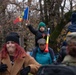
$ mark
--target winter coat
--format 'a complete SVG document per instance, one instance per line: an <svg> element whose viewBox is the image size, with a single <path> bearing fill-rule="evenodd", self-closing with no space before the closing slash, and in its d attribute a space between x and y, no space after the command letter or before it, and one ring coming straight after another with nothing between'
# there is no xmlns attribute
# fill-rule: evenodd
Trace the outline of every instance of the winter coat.
<svg viewBox="0 0 76 75"><path fill-rule="evenodd" d="M66 55L63 61L61 62L66 64L69 65L76 66L76 57L73 57L69 55Z"/></svg>
<svg viewBox="0 0 76 75"><path fill-rule="evenodd" d="M42 32L39 30L34 29L31 25L26 26L28 27L31 32L35 35L35 46L39 46L38 45L37 41L41 38L43 38L43 34L45 34L45 38L44 36L45 40L47 36L47 31Z"/></svg>
<svg viewBox="0 0 76 75"><path fill-rule="evenodd" d="M57 60L58 63L62 62L64 58L67 54L66 46L62 46L59 53Z"/></svg>
<svg viewBox="0 0 76 75"><path fill-rule="evenodd" d="M62 46L58 55L57 62L61 63L66 55L67 55L67 42L65 41L63 41Z"/></svg>
<svg viewBox="0 0 76 75"><path fill-rule="evenodd" d="M34 57L37 62L43 65L46 64L51 64L55 61L54 58L54 54L53 49L49 48L49 52L41 52L40 48L36 47L34 50L33 48L32 57Z"/></svg>
<svg viewBox="0 0 76 75"><path fill-rule="evenodd" d="M68 26L68 31L72 32L76 32L76 23L72 23L72 24Z"/></svg>
<svg viewBox="0 0 76 75"><path fill-rule="evenodd" d="M71 25L69 25L68 30L70 32L76 32L76 13L74 13L76 12L72 13L71 18Z"/></svg>
<svg viewBox="0 0 76 75"><path fill-rule="evenodd" d="M25 67L28 66L32 65L30 73L31 73L35 74L38 70L38 69L40 66L41 65L37 63L31 56L27 55L26 55L21 58L19 58L15 60L13 66L11 63L9 55L8 54L6 59L2 59L0 62L2 62L2 63L7 65L8 66L7 71L6 71L2 73L1 71L0 75L20 75L20 71L23 67L24 64Z"/></svg>

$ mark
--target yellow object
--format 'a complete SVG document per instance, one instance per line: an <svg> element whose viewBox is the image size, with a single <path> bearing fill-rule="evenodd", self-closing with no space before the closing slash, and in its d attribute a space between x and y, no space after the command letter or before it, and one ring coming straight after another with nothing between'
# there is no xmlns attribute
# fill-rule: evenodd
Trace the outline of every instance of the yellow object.
<svg viewBox="0 0 76 75"><path fill-rule="evenodd" d="M47 43L48 45L49 40L49 36L47 36L46 44Z"/></svg>

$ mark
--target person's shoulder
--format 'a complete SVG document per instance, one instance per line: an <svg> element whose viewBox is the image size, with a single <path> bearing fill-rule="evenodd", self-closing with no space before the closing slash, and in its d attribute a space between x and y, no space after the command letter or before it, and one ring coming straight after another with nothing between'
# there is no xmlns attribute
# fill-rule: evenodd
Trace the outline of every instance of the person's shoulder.
<svg viewBox="0 0 76 75"><path fill-rule="evenodd" d="M36 53L38 48L39 47L35 47L32 49L32 53Z"/></svg>
<svg viewBox="0 0 76 75"><path fill-rule="evenodd" d="M62 62L68 62L74 60L76 59L69 55L66 55L63 60Z"/></svg>
<svg viewBox="0 0 76 75"><path fill-rule="evenodd" d="M68 46L63 46L60 48L66 48Z"/></svg>
<svg viewBox="0 0 76 75"><path fill-rule="evenodd" d="M69 55L65 56L65 57L62 62L64 64L69 65L76 66L76 58Z"/></svg>
<svg viewBox="0 0 76 75"><path fill-rule="evenodd" d="M32 57L28 54L25 54L27 55L23 58L27 59Z"/></svg>
<svg viewBox="0 0 76 75"><path fill-rule="evenodd" d="M49 47L49 52L50 54L54 54L54 50L53 49Z"/></svg>
<svg viewBox="0 0 76 75"><path fill-rule="evenodd" d="M53 48L49 47L50 48L48 49L53 51Z"/></svg>
<svg viewBox="0 0 76 75"><path fill-rule="evenodd" d="M62 50L66 50L68 48L66 46L62 46L60 49L60 52Z"/></svg>

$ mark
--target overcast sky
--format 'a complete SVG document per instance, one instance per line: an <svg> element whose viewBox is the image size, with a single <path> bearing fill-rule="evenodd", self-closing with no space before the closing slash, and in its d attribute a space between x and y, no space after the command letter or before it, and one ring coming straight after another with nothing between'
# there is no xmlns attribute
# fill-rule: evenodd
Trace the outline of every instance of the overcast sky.
<svg viewBox="0 0 76 75"><path fill-rule="evenodd" d="M69 8L69 4L68 0L66 0L66 4L64 12L65 10L67 12L70 7ZM12 5L10 5L12 4L8 5L8 7L7 7L9 11L11 11ZM33 3L40 1L38 0L33 0ZM23 0L18 0L16 1L22 2ZM25 0L27 2L29 0ZM63 4L63 3L62 2L62 4ZM74 3L73 2L73 4L74 4Z"/></svg>

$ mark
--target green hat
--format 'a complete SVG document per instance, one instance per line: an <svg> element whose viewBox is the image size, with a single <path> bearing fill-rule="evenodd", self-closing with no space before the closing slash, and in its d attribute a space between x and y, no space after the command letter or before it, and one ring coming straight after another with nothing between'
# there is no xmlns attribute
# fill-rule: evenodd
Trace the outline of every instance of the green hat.
<svg viewBox="0 0 76 75"><path fill-rule="evenodd" d="M39 27L43 27L46 28L46 24L44 22L40 22L38 28L39 29L41 28Z"/></svg>

